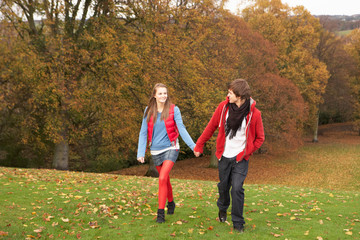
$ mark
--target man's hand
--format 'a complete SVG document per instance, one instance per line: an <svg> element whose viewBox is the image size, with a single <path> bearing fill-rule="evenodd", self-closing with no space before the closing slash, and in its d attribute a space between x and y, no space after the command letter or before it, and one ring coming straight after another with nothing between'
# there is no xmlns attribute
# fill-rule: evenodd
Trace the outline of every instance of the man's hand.
<svg viewBox="0 0 360 240"><path fill-rule="evenodd" d="M140 163L144 163L145 161L144 157L140 157L136 160L139 161Z"/></svg>

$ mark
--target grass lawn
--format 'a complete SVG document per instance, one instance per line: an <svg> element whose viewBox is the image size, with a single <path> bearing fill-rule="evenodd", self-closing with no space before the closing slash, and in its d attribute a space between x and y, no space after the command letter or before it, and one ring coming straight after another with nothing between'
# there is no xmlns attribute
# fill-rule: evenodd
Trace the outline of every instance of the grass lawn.
<svg viewBox="0 0 360 240"><path fill-rule="evenodd" d="M255 165L249 172L246 182L254 184L279 184L288 186L309 187L323 189L343 190L352 191L360 191L360 144L330 143L320 144L306 144L295 152L281 156L273 157L264 160L260 159L252 159L249 165Z"/></svg>
<svg viewBox="0 0 360 240"><path fill-rule="evenodd" d="M339 36L345 36L349 34L352 30L344 30L342 31L338 31L335 33Z"/></svg>
<svg viewBox="0 0 360 240"><path fill-rule="evenodd" d="M245 203L244 216L246 220L245 233L241 234L233 232L230 213L226 223L220 223L217 218L218 211L216 201L218 197L216 181L185 180L176 177L200 175L211 175L211 179L216 179L217 170L196 166L195 160L188 163L181 161L175 165L172 182L176 207L174 215L166 215L166 222L162 224L155 223L157 207L157 179L147 177L30 169L0 168L0 239L161 239L308 239L360 239L360 138L352 132L343 131L345 125L333 125L323 126L323 134L318 144L306 144L294 153L272 157L268 154L263 156L253 156L250 165L245 187ZM184 175L184 171L192 172L188 175Z"/></svg>
<svg viewBox="0 0 360 240"><path fill-rule="evenodd" d="M360 191L321 190L317 188L288 187L277 185L265 185L250 184L245 186L246 192L245 218L247 223L244 234L240 234L232 231L231 216L228 216L229 223L220 223L217 219L217 191L216 182L173 179L174 197L177 205L174 215L166 216L166 222L160 225L155 222L157 206L157 179L143 177L57 171L47 170L0 168L0 239L142 239L233 239L237 238L254 239L360 239Z"/></svg>

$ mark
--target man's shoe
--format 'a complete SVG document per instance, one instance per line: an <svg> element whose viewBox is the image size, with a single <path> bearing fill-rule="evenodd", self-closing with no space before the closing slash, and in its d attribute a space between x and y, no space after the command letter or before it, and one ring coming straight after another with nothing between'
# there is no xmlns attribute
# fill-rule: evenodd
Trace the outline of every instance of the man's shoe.
<svg viewBox="0 0 360 240"><path fill-rule="evenodd" d="M158 209L157 214L157 218L156 222L158 223L162 223L165 222L165 213L164 209Z"/></svg>
<svg viewBox="0 0 360 240"><path fill-rule="evenodd" d="M220 222L225 222L227 219L227 212L226 212L219 210L219 215L218 213L219 219Z"/></svg>
<svg viewBox="0 0 360 240"><path fill-rule="evenodd" d="M244 231L244 227L241 223L241 225L234 225L234 231L236 231L240 233L243 233Z"/></svg>
<svg viewBox="0 0 360 240"><path fill-rule="evenodd" d="M167 214L171 215L175 213L174 212L176 206L174 201L170 202L169 201L167 207L168 209Z"/></svg>

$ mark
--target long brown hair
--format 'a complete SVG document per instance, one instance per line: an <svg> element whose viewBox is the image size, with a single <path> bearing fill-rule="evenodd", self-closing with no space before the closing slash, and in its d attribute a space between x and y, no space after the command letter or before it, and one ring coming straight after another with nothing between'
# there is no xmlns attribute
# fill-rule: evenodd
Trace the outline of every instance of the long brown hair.
<svg viewBox="0 0 360 240"><path fill-rule="evenodd" d="M150 97L147 109L145 113L145 115L147 118L147 122L149 122L152 115L153 117L153 122L155 123L157 119L157 104L155 96L158 88L166 88L167 92L167 97L166 101L164 105L164 108L161 114L161 120L164 120L168 118L169 116L169 110L171 105L171 101L169 96L168 89L166 85L161 83L157 83L154 87L152 93L152 94Z"/></svg>

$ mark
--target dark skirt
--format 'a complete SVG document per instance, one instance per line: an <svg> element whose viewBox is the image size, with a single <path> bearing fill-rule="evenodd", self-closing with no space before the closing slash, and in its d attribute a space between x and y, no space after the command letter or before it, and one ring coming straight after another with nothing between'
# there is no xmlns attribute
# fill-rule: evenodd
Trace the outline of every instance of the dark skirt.
<svg viewBox="0 0 360 240"><path fill-rule="evenodd" d="M179 154L179 150L175 150L171 149L172 150L168 150L160 154L155 155L151 155L154 162L155 166L160 166L165 160L169 160L175 163L177 159Z"/></svg>

